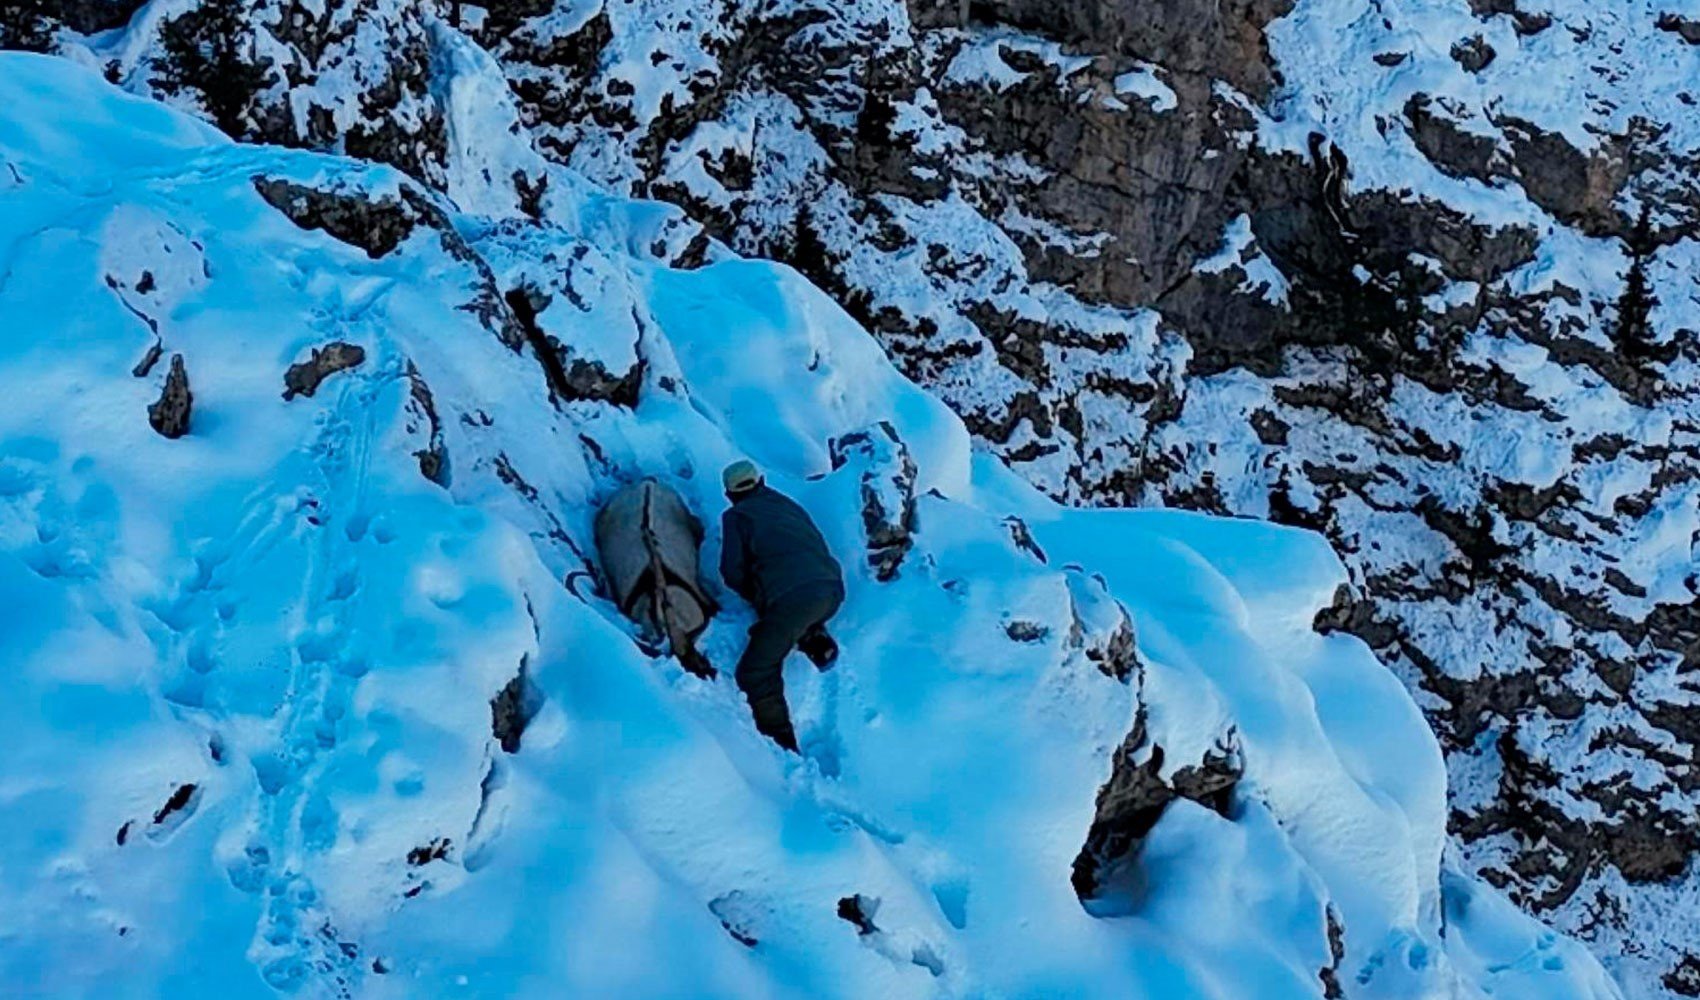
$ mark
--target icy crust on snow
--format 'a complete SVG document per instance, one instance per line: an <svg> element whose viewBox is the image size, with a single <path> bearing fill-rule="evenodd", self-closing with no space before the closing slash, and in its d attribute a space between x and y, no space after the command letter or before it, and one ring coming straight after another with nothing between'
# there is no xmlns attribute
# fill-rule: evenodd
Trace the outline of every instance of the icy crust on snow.
<svg viewBox="0 0 1700 1000"><path fill-rule="evenodd" d="M602 197L556 169L546 222L447 214L458 235L422 225L378 257L295 225L256 193L255 176L387 196L416 189L390 171L308 154L236 146L165 108L123 96L68 62L0 56L0 102L32 112L0 122L0 301L12 323L0 357L0 605L8 609L0 656L12 687L0 706L0 856L9 898L0 915L0 987L29 995L252 995L262 984L303 995L1139 996L1244 998L1322 995L1321 969L1335 967L1354 996L1613 997L1617 992L1593 960L1472 881L1444 872L1444 771L1433 739L1407 695L1356 640L1316 635L1309 622L1344 577L1322 540L1287 528L1163 512L1064 512L970 447L960 421L893 371L863 331L783 267L731 259L674 272L628 249L651 239L660 209ZM755 735L729 675L707 683L641 651L626 624L583 583L594 502L632 476L663 476L706 514L719 509L713 472L746 453L812 510L850 571L839 667L825 675L794 663L788 677L807 759L797 763ZM1152 737L1180 764L1236 731L1246 772L1225 817L1183 799L1158 821L1138 858L1144 886L1119 918L1089 916L1068 879L1110 764L1143 699ZM630 316L645 381L637 408L552 400L536 357L503 344L477 296L543 258L585 280L543 313L569 351L607 339L612 316ZM865 561L855 470L833 471L823 443L882 419L894 426L920 468L919 530L895 581L877 584ZM1136 621L1143 670L1118 681L1088 661L1076 635L1103 615L1074 609L1092 571ZM184 359L194 400L188 435L169 441L147 423L166 367L139 365L155 342ZM364 359L303 397L282 399L282 371L332 339L363 347ZM533 717L511 756L492 733L492 698L515 690ZM750 613L732 598L703 648L724 669L735 660ZM1026 516L1044 556L1011 540L1010 514ZM1344 959L1330 955L1329 908L1343 929ZM486 152L523 158L492 128ZM421 473L431 447L446 459L434 481ZM1016 618L1036 625L1021 642L1002 626Z"/></svg>

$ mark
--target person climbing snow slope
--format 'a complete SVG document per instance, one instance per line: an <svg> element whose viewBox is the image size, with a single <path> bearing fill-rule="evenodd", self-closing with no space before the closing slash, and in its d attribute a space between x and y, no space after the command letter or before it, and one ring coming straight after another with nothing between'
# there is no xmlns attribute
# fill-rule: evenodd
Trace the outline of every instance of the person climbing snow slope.
<svg viewBox="0 0 1700 1000"><path fill-rule="evenodd" d="M784 692L783 665L790 651L800 647L822 670L831 665L838 649L824 628L846 598L841 567L806 512L794 501L766 485L760 470L750 461L738 461L726 468L722 482L731 505L722 516L721 574L727 585L754 606L759 618L749 630L749 642L735 669L736 681L750 703L757 729L786 749L797 753L798 747Z"/></svg>

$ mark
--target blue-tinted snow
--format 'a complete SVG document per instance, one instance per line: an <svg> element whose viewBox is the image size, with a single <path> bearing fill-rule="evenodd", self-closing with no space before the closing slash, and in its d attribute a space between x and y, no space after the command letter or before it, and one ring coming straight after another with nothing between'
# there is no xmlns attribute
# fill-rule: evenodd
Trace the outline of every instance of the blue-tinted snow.
<svg viewBox="0 0 1700 1000"><path fill-rule="evenodd" d="M9 326L0 346L0 660L9 684L0 705L0 988L27 995L566 996L1050 996L1272 998L1321 995L1329 904L1346 926L1340 976L1352 996L1614 997L1595 962L1476 883L1443 872L1444 772L1432 738L1401 688L1356 641L1310 630L1343 575L1319 538L1269 525L1164 513L1063 512L971 449L957 419L897 375L853 322L783 267L730 260L674 272L631 252L666 224L664 209L609 199L557 171L545 224L523 231L445 209L501 281L555 252L601 276L585 319L550 318L570 346L613 351L609 317L624 316L649 368L639 409L551 404L535 360L505 348L466 306L487 279L426 227L381 259L294 225L255 194L255 173L392 194L407 182L393 173L329 158L235 145L64 62L0 56L0 304ZM809 505L852 571L839 668L825 676L795 663L788 676L808 759L798 763L756 736L729 677L707 684L641 652L611 608L565 589L597 498L621 475L666 476L714 521L719 464L745 453ZM1152 732L1183 763L1232 726L1247 768L1230 820L1183 801L1169 810L1143 848L1146 892L1118 917L1090 916L1067 878L1139 692L1089 664L1070 634L1101 619L1076 607L1100 590L1125 604L1139 630ZM919 533L898 579L882 585L865 569L857 470L830 472L825 439L885 419L896 425L920 466ZM168 442L144 418L165 371L130 375L157 335L186 359L196 404L189 436ZM367 360L306 398L281 399L283 369L332 338L364 346ZM464 155L449 183L465 211L503 212L477 196L479 171L526 154L496 127L456 140ZM489 702L524 664L543 702L516 756L496 747ZM423 478L414 453L429 442L414 386L429 386L451 466L447 489ZM722 668L734 662L750 613L734 603L704 642ZM451 79L452 123L471 130L499 90ZM862 894L880 933L862 937L836 913L839 898ZM1020 551L1003 520L1025 515L1050 561ZM1016 617L1046 630L1039 642L1012 642L1002 626Z"/></svg>

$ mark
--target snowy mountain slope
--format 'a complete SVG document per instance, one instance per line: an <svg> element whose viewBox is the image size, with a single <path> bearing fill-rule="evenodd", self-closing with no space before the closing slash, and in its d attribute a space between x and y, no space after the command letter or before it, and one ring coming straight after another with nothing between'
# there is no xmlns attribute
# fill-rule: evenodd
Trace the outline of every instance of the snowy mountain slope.
<svg viewBox="0 0 1700 1000"><path fill-rule="evenodd" d="M620 191L674 200L735 250L787 260L862 320L906 371L959 411L974 436L1052 496L1088 504L1159 504L1266 517L1326 532L1354 583L1325 619L1368 640L1415 692L1448 750L1463 863L1587 940L1645 995L1700 995L1700 941L1692 913L1694 694L1685 681L1700 633L1692 567L1696 512L1694 118L1697 20L1674 3L1481 0L1109 3L671 0L494 2L445 9L498 58L538 151ZM350 153L399 166L470 208L516 205L535 214L545 176L535 158L484 164L489 181L467 186L445 164L470 152L444 119L424 8L388 0L319 4L231 1L76 4L37 0L0 9L0 43L60 51L243 137ZM586 387L619 392L619 374L589 370ZM1625 295L1637 267L1657 302ZM703 252L701 239L671 247L683 262Z"/></svg>
<svg viewBox="0 0 1700 1000"><path fill-rule="evenodd" d="M457 33L428 25L446 134L445 184L471 196L492 164L529 165L549 183L532 205L469 215L387 168L239 144L57 59L0 55L0 130L0 300L14 323L0 353L0 576L9 750L0 761L0 876L13 894L0 919L0 985L22 995L201 995L272 988L301 995L937 995L1613 997L1618 991L1587 953L1444 864L1445 767L1412 700L1357 640L1310 628L1344 575L1320 538L1287 528L1174 513L1063 511L978 454L958 419L895 372L855 322L789 271L706 248L706 267L669 266L692 230L671 209L604 196L562 170L534 163L490 97L494 66ZM916 472L890 480L915 501L910 548L890 583L854 557L837 670L790 674L807 760L789 759L755 735L729 677L705 683L645 651L596 590L584 550L596 499L635 475L661 475L710 512L719 463L749 453L808 504L846 557L866 548L867 484L901 473L899 441ZM735 606L706 637L710 659L730 664L749 613Z"/></svg>
<svg viewBox="0 0 1700 1000"><path fill-rule="evenodd" d="M540 151L610 186L679 203L734 249L790 261L876 332L894 360L958 411L975 437L1052 495L1078 503L1167 505L1268 517L1326 532L1353 580L1326 623L1364 636L1410 686L1444 739L1456 791L1451 822L1466 864L1592 943L1644 996L1700 995L1700 941L1692 920L1694 693L1686 680L1700 633L1692 568L1700 461L1694 397L1696 96L1695 15L1674 3L1322 0L1226 3L814 2L495 2L459 8L465 26L500 60ZM308 83L258 94L256 105L310 100ZM1625 295L1637 267L1657 303ZM109 40L95 37L85 58L111 59Z"/></svg>

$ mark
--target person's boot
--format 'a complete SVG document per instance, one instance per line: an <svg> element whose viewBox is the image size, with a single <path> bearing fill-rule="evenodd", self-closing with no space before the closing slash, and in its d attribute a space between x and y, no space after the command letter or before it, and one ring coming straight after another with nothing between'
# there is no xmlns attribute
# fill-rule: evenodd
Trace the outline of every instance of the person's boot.
<svg viewBox="0 0 1700 1000"><path fill-rule="evenodd" d="M817 625L810 628L798 641L798 648L818 669L825 671L835 663L839 653L839 646L822 625Z"/></svg>
<svg viewBox="0 0 1700 1000"><path fill-rule="evenodd" d="M800 753L796 736L785 701L782 697L750 703L756 729L784 749L794 753Z"/></svg>
<svg viewBox="0 0 1700 1000"><path fill-rule="evenodd" d="M707 680L713 680L717 675L717 671L709 660L699 651L692 647L688 646L679 650L677 654L683 668L697 677Z"/></svg>

